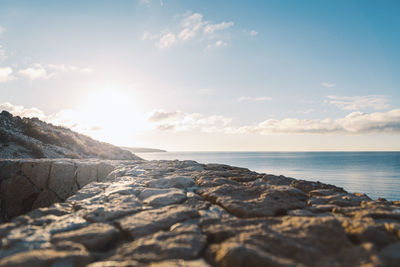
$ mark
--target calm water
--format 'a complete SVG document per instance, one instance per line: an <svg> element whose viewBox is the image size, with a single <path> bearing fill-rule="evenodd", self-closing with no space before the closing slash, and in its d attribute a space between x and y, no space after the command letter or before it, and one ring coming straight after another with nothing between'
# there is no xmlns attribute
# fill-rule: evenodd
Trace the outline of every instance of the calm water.
<svg viewBox="0 0 400 267"><path fill-rule="evenodd" d="M383 197L389 200L400 200L400 152L167 152L163 153L139 153L138 156L148 160L171 160L175 159L184 160L193 160L203 163L219 163L249 168L251 170L264 173L280 175L332 184L339 186L350 192L362 192L375 199L379 197Z"/></svg>

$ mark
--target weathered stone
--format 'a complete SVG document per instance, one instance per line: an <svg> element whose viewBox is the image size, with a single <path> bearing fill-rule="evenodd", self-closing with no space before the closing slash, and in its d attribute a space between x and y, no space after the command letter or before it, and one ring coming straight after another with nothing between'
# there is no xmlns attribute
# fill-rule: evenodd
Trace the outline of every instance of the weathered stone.
<svg viewBox="0 0 400 267"><path fill-rule="evenodd" d="M109 260L111 261L102 261L94 262L86 266L89 267L134 267L145 266L136 261L130 260L115 261Z"/></svg>
<svg viewBox="0 0 400 267"><path fill-rule="evenodd" d="M181 189L169 188L171 189L166 189L162 191L155 192L151 195L143 199L143 204L146 204L155 207L163 206L173 204L179 203L183 200L186 199L186 195L184 191L180 190ZM141 196L150 194L147 192L152 189L144 189L140 195Z"/></svg>
<svg viewBox="0 0 400 267"><path fill-rule="evenodd" d="M236 186L232 185L223 185L218 187L206 190L200 191L200 194L207 199L222 206L231 213L240 217L252 217L267 216L282 215L286 214L288 210L302 208L306 207L306 197L304 193L294 188L286 186L249 187Z"/></svg>
<svg viewBox="0 0 400 267"><path fill-rule="evenodd" d="M286 258L278 257L270 253L264 251L254 246L248 245L244 245L243 243L233 242L226 242L219 246L211 246L212 253L215 254L215 264L220 267L234 267L255 266L253 267L261 266L259 267L268 266L305 266L292 260Z"/></svg>
<svg viewBox="0 0 400 267"><path fill-rule="evenodd" d="M45 189L41 192L40 192L35 201L33 202L32 209L42 208L43 207L47 207L56 202L57 202L61 201L55 193L47 189Z"/></svg>
<svg viewBox="0 0 400 267"><path fill-rule="evenodd" d="M167 232L159 232L155 234L138 239L117 249L116 255L113 257L120 258L127 258L143 262L151 262L172 259L179 259L188 260L197 258L200 252L205 245L206 239L202 234L197 225L193 227L180 228Z"/></svg>
<svg viewBox="0 0 400 267"><path fill-rule="evenodd" d="M116 239L119 232L116 228L108 224L95 223L86 227L71 231L54 234L51 239L53 243L65 241L70 241L82 244L89 250L96 250L101 249L107 246L111 242Z"/></svg>
<svg viewBox="0 0 400 267"><path fill-rule="evenodd" d="M195 183L193 179L189 177L179 176L169 176L171 177L167 177L150 181L148 184L149 187L160 188L170 188L172 187L184 189L191 187L195 185Z"/></svg>
<svg viewBox="0 0 400 267"><path fill-rule="evenodd" d="M373 201L361 194L350 194L337 187L316 182L299 181L292 178L255 173L246 169L217 164L203 165L190 161L139 161L59 160L52 161L56 167L51 173L49 188L42 189L34 182L33 173L40 171L32 167L48 160L23 160L10 163L10 177L1 183L1 199L18 199L21 189L28 198L19 198L18 203L23 204L23 210L49 205L54 201L63 201L55 195L59 193L70 196L65 202L34 210L13 219L11 223L0 225L0 259L7 264L53 265L74 264L79 266L78 255L86 255L84 265L95 259L89 266L209 266L286 266L396 266L398 261L397 251L400 238L400 202L379 200ZM105 172L113 170L103 182L98 182L98 167L104 163ZM7 201L2 201L2 214L6 211ZM24 166L25 172L21 171L22 163L35 162ZM77 182L81 186L90 181L77 192ZM22 188L34 188L33 194ZM71 186L64 187L64 181ZM87 251L91 251L92 259Z"/></svg>
<svg viewBox="0 0 400 267"><path fill-rule="evenodd" d="M0 182L1 184L2 180L8 179L13 177L18 174L18 173L20 170L20 162L16 160L4 160L0 161Z"/></svg>
<svg viewBox="0 0 400 267"><path fill-rule="evenodd" d="M197 260L193 260L189 261L185 260L170 260L152 263L147 266L149 267L163 267L167 266L172 267L212 267L203 259L199 259Z"/></svg>
<svg viewBox="0 0 400 267"><path fill-rule="evenodd" d="M98 165L92 164L79 164L76 170L76 179L79 187L81 188L87 184L97 181L97 177L98 175L97 173Z"/></svg>
<svg viewBox="0 0 400 267"><path fill-rule="evenodd" d="M91 256L87 252L65 251L59 251L51 249L45 249L41 250L34 250L20 253L4 258L0 260L0 266L8 267L24 267L57 266L86 266L91 260Z"/></svg>
<svg viewBox="0 0 400 267"><path fill-rule="evenodd" d="M391 244L382 249L383 250L379 253L386 259L386 263L389 265L387 266L395 266L399 264L400 262L400 241L398 241L396 242Z"/></svg>
<svg viewBox="0 0 400 267"><path fill-rule="evenodd" d="M75 181L75 173L76 169L74 164L70 162L65 161L65 162L62 161L58 162L54 162L52 165L51 171L50 173L49 188L57 194L60 198L65 200L70 196L77 191L78 187Z"/></svg>
<svg viewBox="0 0 400 267"><path fill-rule="evenodd" d="M178 222L182 221L199 216L197 211L183 206L176 205L168 206L156 209L143 211L119 220L120 227L125 231L129 232L132 238L136 238L140 237L156 232L156 231L169 229L169 227Z"/></svg>
<svg viewBox="0 0 400 267"><path fill-rule="evenodd" d="M116 167L108 163L104 162L100 162L97 166L97 181L104 181L107 177L115 168Z"/></svg>
<svg viewBox="0 0 400 267"><path fill-rule="evenodd" d="M1 186L0 190L1 194L0 196L1 204L1 209L4 214L3 215L8 219L27 212L30 210L36 198L39 193L34 187L30 181L25 177L21 175L18 175L3 181L0 186Z"/></svg>
<svg viewBox="0 0 400 267"><path fill-rule="evenodd" d="M49 179L51 165L51 161L37 161L33 162L22 162L21 166L21 170L24 175L34 184L38 187L38 188L43 189L47 188L47 186Z"/></svg>
<svg viewBox="0 0 400 267"><path fill-rule="evenodd" d="M120 218L124 216L131 215L142 210L142 205L140 201L133 195L132 196L128 195L124 195L116 197L109 197L108 202L102 204L94 205L87 207L88 211L84 218L92 222L105 222Z"/></svg>

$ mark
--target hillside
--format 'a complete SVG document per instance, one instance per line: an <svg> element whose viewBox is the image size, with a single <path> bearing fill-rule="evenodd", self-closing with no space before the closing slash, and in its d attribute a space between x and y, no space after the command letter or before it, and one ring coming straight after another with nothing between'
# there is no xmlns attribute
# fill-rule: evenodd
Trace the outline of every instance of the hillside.
<svg viewBox="0 0 400 267"><path fill-rule="evenodd" d="M166 150L151 148L134 147L121 147L122 149L127 150L133 153L145 153L162 152L167 152Z"/></svg>
<svg viewBox="0 0 400 267"><path fill-rule="evenodd" d="M107 143L97 141L87 136L75 132L66 128L46 123L36 118L22 118L13 115L6 111L0 112L0 158L72 158L76 159L87 158L112 159L127 160L140 158L130 152Z"/></svg>

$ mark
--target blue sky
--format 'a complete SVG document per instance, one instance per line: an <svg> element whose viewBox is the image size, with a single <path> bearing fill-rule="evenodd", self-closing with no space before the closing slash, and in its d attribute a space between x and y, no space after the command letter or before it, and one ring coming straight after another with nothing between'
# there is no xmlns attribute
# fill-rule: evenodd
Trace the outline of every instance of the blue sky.
<svg viewBox="0 0 400 267"><path fill-rule="evenodd" d="M186 1L150 0L143 1L0 1L0 107L19 115L36 116L53 123L65 125L99 139L121 145L161 147L171 150L400 150L400 51L400 1Z"/></svg>

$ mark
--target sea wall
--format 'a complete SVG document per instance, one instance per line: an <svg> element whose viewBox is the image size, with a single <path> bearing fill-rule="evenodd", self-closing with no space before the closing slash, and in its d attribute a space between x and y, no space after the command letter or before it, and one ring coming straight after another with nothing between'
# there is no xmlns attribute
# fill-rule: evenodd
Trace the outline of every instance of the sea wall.
<svg viewBox="0 0 400 267"><path fill-rule="evenodd" d="M363 194L352 194L336 186L253 172L247 169L217 164L200 164L193 161L116 161L26 160L10 161L1 161L1 195L3 212L9 221L0 225L0 266L179 266L200 267L219 266L223 267L254 266L398 266L400 256L400 202L392 202L381 199L375 201Z"/></svg>
<svg viewBox="0 0 400 267"><path fill-rule="evenodd" d="M38 160L32 159L17 159L13 160L0 160L0 215L3 221L25 213L33 209L41 207L47 207L56 202L62 202L75 193L88 183L102 180L123 161L91 160L74 160L68 159L56 160L42 159Z"/></svg>

